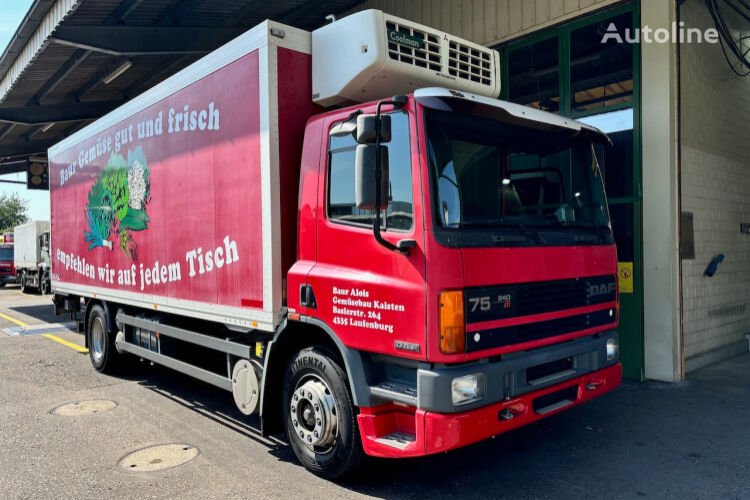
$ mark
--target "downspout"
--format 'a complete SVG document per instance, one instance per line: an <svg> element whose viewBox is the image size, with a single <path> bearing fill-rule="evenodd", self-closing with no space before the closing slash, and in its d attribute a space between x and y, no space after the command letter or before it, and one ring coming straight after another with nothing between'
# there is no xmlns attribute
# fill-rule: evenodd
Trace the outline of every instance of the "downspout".
<svg viewBox="0 0 750 500"><path fill-rule="evenodd" d="M676 148L677 201L678 251L679 293L679 320L681 379L685 380L685 359L684 336L683 277L683 267L681 251L682 233L682 195L681 160L682 156L681 152L681 35L676 41L676 78L677 82L676 89ZM677 26L680 26L681 18L681 5L687 0L676 0L676 20Z"/></svg>

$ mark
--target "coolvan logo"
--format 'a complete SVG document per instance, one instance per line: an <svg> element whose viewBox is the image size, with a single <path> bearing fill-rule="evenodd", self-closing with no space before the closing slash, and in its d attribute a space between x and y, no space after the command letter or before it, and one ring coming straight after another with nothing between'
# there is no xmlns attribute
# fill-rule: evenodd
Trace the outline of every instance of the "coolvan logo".
<svg viewBox="0 0 750 500"><path fill-rule="evenodd" d="M393 42L415 49L422 49L423 40L419 38L393 30L388 30L388 39Z"/></svg>
<svg viewBox="0 0 750 500"><path fill-rule="evenodd" d="M602 38L601 43L605 44L611 42L622 44L627 43L631 44L638 43L644 43L648 44L655 43L660 44L675 43L706 43L715 44L719 43L719 34L717 28L711 28L704 30L697 28L686 28L684 22L676 23L672 23L671 29L663 28L654 29L648 26L641 28L619 30L615 23L611 22L608 27Z"/></svg>
<svg viewBox="0 0 750 500"><path fill-rule="evenodd" d="M597 284L589 286L589 297L597 297L597 296L613 294L615 291L615 283L606 283L598 285Z"/></svg>

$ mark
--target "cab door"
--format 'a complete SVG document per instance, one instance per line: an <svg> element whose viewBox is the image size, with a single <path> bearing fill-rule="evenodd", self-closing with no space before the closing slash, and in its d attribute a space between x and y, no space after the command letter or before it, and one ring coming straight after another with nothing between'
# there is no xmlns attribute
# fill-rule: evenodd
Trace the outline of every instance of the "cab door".
<svg viewBox="0 0 750 500"><path fill-rule="evenodd" d="M321 153L317 219L317 261L307 278L314 298L314 309L308 309L309 314L325 322L348 347L369 351L421 359L425 359L425 262L421 188L419 183L418 154L414 118L411 101L403 110L383 111L391 115L392 139L386 144L389 156L389 201L386 209L381 212L382 237L395 244L402 239L415 240L416 246L407 254L392 251L378 244L373 235L374 211L358 209L355 204L355 153L357 144L352 136L330 137L329 131L333 125L347 118L348 114L334 115L324 123L324 147ZM374 107L362 111L373 113Z"/></svg>

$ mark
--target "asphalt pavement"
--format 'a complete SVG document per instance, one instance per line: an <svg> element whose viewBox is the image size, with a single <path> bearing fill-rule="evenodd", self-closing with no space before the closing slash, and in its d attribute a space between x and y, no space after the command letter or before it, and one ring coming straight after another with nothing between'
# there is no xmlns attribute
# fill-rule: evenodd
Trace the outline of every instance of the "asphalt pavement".
<svg viewBox="0 0 750 500"><path fill-rule="evenodd" d="M403 460L371 460L358 476L336 484L311 475L298 464L283 437L266 438L260 435L258 420L236 411L230 394L168 370L134 360L132 368L119 378L95 373L84 350L82 336L68 329L67 318L54 318L50 297L21 293L17 287L0 288L0 498L337 498L341 497L422 498L750 498L750 353L695 373L679 384L625 382L616 392L526 427L463 449L426 458Z"/></svg>

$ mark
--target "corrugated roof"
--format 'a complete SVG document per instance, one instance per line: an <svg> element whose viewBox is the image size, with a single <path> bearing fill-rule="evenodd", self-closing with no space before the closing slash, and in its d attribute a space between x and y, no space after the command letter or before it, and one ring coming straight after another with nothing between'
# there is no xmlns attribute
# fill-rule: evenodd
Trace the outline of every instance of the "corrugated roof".
<svg viewBox="0 0 750 500"><path fill-rule="evenodd" d="M0 173L7 172L2 166L3 159L45 153L47 145L60 140L91 121L96 117L72 121L60 120L43 132L44 124L12 123L2 120L2 109L17 108L27 109L29 117L37 116L40 111L77 103L99 103L102 114L163 80L202 56L205 52L174 54L159 53L119 54L108 53L89 43L79 44L80 37L70 41L70 35L90 35L103 26L125 31L124 37L136 29L163 27L181 31L209 28L211 33L199 33L192 39L186 39L186 45L205 45L211 50L230 40L239 32L252 27L267 18L309 30L325 24L325 16L332 13L339 15L358 5L361 0L35 0L0 60ZM101 79L126 61L132 62L132 67L106 85ZM157 49L158 39L143 38L130 41L148 47L144 52Z"/></svg>

